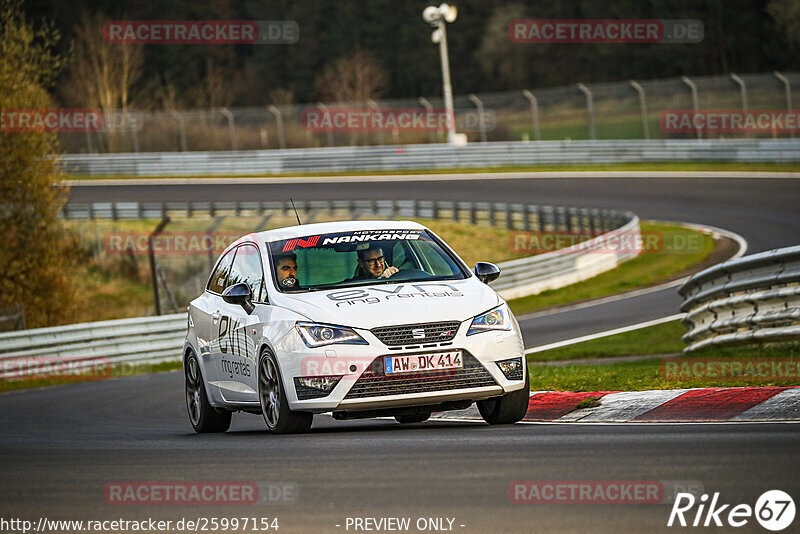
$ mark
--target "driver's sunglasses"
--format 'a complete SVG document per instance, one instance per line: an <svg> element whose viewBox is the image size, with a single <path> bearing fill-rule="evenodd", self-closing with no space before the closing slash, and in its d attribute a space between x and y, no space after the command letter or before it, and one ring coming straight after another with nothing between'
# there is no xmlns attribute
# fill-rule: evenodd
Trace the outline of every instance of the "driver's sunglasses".
<svg viewBox="0 0 800 534"><path fill-rule="evenodd" d="M384 259L384 256L379 256L379 257L372 259L361 259L363 260L360 260L365 262L371 266L379 266Z"/></svg>

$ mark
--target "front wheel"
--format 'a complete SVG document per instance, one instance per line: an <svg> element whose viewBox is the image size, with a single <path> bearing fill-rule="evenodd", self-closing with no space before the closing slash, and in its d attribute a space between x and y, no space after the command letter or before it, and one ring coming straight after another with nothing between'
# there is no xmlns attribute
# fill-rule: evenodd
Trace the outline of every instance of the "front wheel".
<svg viewBox="0 0 800 534"><path fill-rule="evenodd" d="M210 405L205 389L205 385L197 358L194 352L190 352L185 363L185 385L187 406L192 427L198 433L226 432L229 428L231 423L231 412L217 409Z"/></svg>
<svg viewBox="0 0 800 534"><path fill-rule="evenodd" d="M262 352L259 361L259 396L262 414L269 430L274 434L295 433L301 433L309 430L313 420L313 414L309 412L300 412L290 410L284 389L276 359L270 350L265 348Z"/></svg>
<svg viewBox="0 0 800 534"><path fill-rule="evenodd" d="M525 415L528 409L530 384L529 383L529 375L526 368L526 376L524 388L504 395L500 397L485 400L476 402L478 409L481 415L486 422L492 425L499 424L511 424L520 421Z"/></svg>

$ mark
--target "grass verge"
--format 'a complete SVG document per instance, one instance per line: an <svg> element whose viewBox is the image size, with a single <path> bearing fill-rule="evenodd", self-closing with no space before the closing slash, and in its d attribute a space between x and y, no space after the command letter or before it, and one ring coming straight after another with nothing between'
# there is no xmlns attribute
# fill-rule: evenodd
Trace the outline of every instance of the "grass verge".
<svg viewBox="0 0 800 534"><path fill-rule="evenodd" d="M558 365L535 365L530 368L532 390L579 391L613 390L626 391L706 387L772 386L800 386L800 343L782 343L754 346L737 346L702 349L673 358L667 356L681 352L685 345L680 339L685 330L677 320L663 324L534 354L528 356L528 362L558 362ZM568 360L589 359L642 354L655 356L649 359L609 363L596 363L588 365L568 364Z"/></svg>
<svg viewBox="0 0 800 534"><path fill-rule="evenodd" d="M611 270L584 281L558 289L548 290L538 294L510 300L509 304L514 314L523 314L546 308L607 296L614 294L655 285L683 276L692 268L696 269L710 259L715 249L715 245L724 246L725 241L715 241L710 235L677 225L662 223L642 222L640 226L643 233L663 236L661 250L647 251Z"/></svg>

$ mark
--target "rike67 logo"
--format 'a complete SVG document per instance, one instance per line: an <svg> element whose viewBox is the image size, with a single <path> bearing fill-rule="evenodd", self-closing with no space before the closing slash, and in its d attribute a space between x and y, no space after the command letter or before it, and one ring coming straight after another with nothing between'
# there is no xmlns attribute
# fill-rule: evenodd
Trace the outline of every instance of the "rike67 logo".
<svg viewBox="0 0 800 534"><path fill-rule="evenodd" d="M715 492L709 503L709 494L702 494L698 500L691 493L679 493L674 502L667 524L670 528L672 525L699 527L718 526L741 527L749 523L753 516L762 527L770 531L782 531L792 524L796 514L795 504L791 496L780 490L771 490L762 494L757 500L754 508L747 504L733 505L720 503L720 492Z"/></svg>

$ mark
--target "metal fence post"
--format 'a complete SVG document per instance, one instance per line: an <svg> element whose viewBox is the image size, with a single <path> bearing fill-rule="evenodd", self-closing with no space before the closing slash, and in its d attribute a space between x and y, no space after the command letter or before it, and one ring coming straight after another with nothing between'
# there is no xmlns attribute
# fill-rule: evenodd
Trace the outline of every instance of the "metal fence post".
<svg viewBox="0 0 800 534"><path fill-rule="evenodd" d="M172 114L178 122L180 139L181 148L182 152L188 152L187 142L184 119L181 113L177 111L173 111Z"/></svg>
<svg viewBox="0 0 800 534"><path fill-rule="evenodd" d="M231 151L238 151L238 148L236 136L236 132L234 118L233 114L226 108L221 108L221 114L227 118L228 124L230 132L231 146Z"/></svg>
<svg viewBox="0 0 800 534"><path fill-rule="evenodd" d="M697 88L695 84L686 76L682 76L681 80L684 84L688 86L691 92L692 102L694 112L695 116L699 113L699 102ZM702 139L702 132L700 128L697 128L696 131L698 140Z"/></svg>
<svg viewBox="0 0 800 534"><path fill-rule="evenodd" d="M328 146L334 146L333 132L329 129L326 133L327 140ZM325 111L329 108L323 103L318 103L317 107L322 110Z"/></svg>
<svg viewBox="0 0 800 534"><path fill-rule="evenodd" d="M427 99L423 97L418 97L418 101L426 110L427 115L432 113L433 107L431 103ZM434 130L430 130L430 143L436 143L436 133Z"/></svg>
<svg viewBox="0 0 800 534"><path fill-rule="evenodd" d="M630 80L629 83L637 92L639 100L641 113L643 133L644 139L649 139L649 126L647 118L647 114L646 97L645 92L641 85L634 80Z"/></svg>
<svg viewBox="0 0 800 534"><path fill-rule="evenodd" d="M745 82L738 75L734 73L730 73L730 78L739 86L740 90L742 110L745 115L748 110L748 106L746 86Z"/></svg>
<svg viewBox="0 0 800 534"><path fill-rule="evenodd" d="M279 146L281 149L285 149L286 147L285 131L283 121L282 113L279 108L273 105L269 105L267 109L275 116L276 122L276 126L278 138Z"/></svg>
<svg viewBox="0 0 800 534"><path fill-rule="evenodd" d="M484 107L482 101L474 94L469 94L469 98L476 106L478 114L479 127L481 142L486 144L487 140L486 128L484 120Z"/></svg>
<svg viewBox="0 0 800 534"><path fill-rule="evenodd" d="M783 83L785 90L785 96L787 111L790 112L792 108L791 85L788 79L784 75L777 71L774 71L773 74L779 81ZM790 137L794 139L794 133L790 131Z"/></svg>
<svg viewBox="0 0 800 534"><path fill-rule="evenodd" d="M539 116L538 101L531 91L526 89L522 91L523 96L530 101L531 107L531 116L533 132L535 140L541 140L541 133L540 129Z"/></svg>
<svg viewBox="0 0 800 534"><path fill-rule="evenodd" d="M149 263L152 282L155 308L155 313L157 316L161 315L161 310L158 286L157 270L153 247L153 242L154 236L159 235L170 221L169 217L163 217L151 234L149 235L148 242L148 249Z"/></svg>
<svg viewBox="0 0 800 534"><path fill-rule="evenodd" d="M125 119L129 127L129 131L132 139L134 151L136 153L140 153L140 148L138 132L138 127L139 123L137 120L131 121L129 119L129 113L125 112Z"/></svg>
<svg viewBox="0 0 800 534"><path fill-rule="evenodd" d="M575 86L585 95L586 99L587 114L589 137L592 140L596 140L596 135L594 111L593 98L592 92L584 84L579 83Z"/></svg>
<svg viewBox="0 0 800 534"><path fill-rule="evenodd" d="M368 99L367 102L368 107L379 112L381 109L378 103L372 99ZM378 144L383 145L385 144L385 138L383 130L378 130L377 132Z"/></svg>

